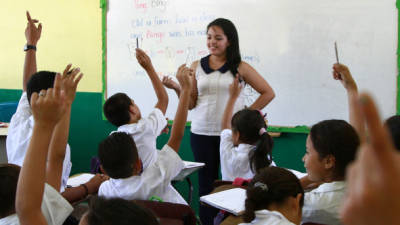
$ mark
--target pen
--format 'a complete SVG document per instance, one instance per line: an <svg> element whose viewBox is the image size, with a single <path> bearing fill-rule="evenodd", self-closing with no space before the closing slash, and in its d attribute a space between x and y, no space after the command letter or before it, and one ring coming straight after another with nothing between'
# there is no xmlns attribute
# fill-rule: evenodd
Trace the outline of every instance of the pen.
<svg viewBox="0 0 400 225"><path fill-rule="evenodd" d="M337 63L339 63L338 53L336 40L334 44L335 48L335 51Z"/></svg>

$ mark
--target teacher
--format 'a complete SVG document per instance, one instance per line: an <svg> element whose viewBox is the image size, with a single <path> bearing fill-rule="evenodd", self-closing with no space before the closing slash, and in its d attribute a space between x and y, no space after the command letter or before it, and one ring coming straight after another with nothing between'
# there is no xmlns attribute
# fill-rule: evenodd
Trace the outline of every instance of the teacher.
<svg viewBox="0 0 400 225"><path fill-rule="evenodd" d="M249 84L260 95L250 107L253 109L263 109L275 96L273 89L254 68L247 63L241 60L237 30L231 21L223 18L218 18L207 25L207 47L209 51L209 55L193 63L191 67L195 73L193 77L193 88L189 105L191 111L192 120L191 127L191 148L193 152L195 160L199 162L203 162L207 165L199 171L199 196L210 193L213 189L213 184L214 180L218 179L220 159L219 149L220 145L221 122L224 110L228 100L229 94L229 87L238 73L245 83ZM214 210L210 207L200 206L200 217L203 225L213 224L213 219L216 214ZM241 93L236 103L234 112L244 108L244 97ZM175 90L179 96L178 86L174 85L167 85L169 79L163 79L167 87L175 86Z"/></svg>

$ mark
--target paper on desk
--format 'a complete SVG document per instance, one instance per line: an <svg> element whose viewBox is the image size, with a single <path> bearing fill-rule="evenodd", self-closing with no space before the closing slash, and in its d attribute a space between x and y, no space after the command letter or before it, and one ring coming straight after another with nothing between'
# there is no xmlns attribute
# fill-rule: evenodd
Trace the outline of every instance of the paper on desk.
<svg viewBox="0 0 400 225"><path fill-rule="evenodd" d="M299 179L307 175L307 173L303 173L292 169L286 169L289 170L291 172Z"/></svg>
<svg viewBox="0 0 400 225"><path fill-rule="evenodd" d="M200 201L201 201L213 207L227 211L237 216L242 215L245 209L246 190L241 188L233 188L235 189L231 189L200 197Z"/></svg>
<svg viewBox="0 0 400 225"><path fill-rule="evenodd" d="M184 165L184 168L191 168L198 167L202 167L206 164L205 163L195 162L187 161L183 161Z"/></svg>
<svg viewBox="0 0 400 225"><path fill-rule="evenodd" d="M76 187L87 182L93 177L96 175L88 173L84 173L79 175L71 177L67 180L67 185L74 187Z"/></svg>

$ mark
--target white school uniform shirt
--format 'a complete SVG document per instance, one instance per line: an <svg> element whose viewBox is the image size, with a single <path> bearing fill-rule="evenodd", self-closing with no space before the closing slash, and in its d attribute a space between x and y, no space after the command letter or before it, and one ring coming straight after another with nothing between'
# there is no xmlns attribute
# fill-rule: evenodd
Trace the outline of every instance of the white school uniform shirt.
<svg viewBox="0 0 400 225"><path fill-rule="evenodd" d="M7 151L8 163L16 164L17 165L22 166L30 141L32 134L34 123L33 117L29 102L27 98L27 93L23 92L18 105L16 112L12 117L9 125L7 138L6 141L6 147ZM63 163L63 167L61 185L61 192L63 192L67 184L67 181L69 177L72 165L70 158L70 148L68 144L67 144L65 153L65 157Z"/></svg>
<svg viewBox="0 0 400 225"><path fill-rule="evenodd" d="M246 179L250 179L254 177L254 173L251 170L250 166L249 153L255 150L256 146L247 144L240 144L236 147L234 146L232 136L232 131L229 129L225 129L221 132L220 139L220 154L221 170L222 180L231 181L238 177ZM271 166L275 166L275 162L271 162Z"/></svg>
<svg viewBox="0 0 400 225"><path fill-rule="evenodd" d="M221 124L222 118L229 96L229 86L234 81L234 77L228 68L227 63L217 70L214 70L209 67L209 55L200 60L196 69L196 74L198 95L196 105L190 112L192 120L191 125L191 132L200 135L219 136L221 131ZM242 91L235 103L233 113L237 112L245 107L245 97Z"/></svg>
<svg viewBox="0 0 400 225"><path fill-rule="evenodd" d="M180 157L172 148L165 144L161 151L158 152L157 160L153 163L143 170L142 174L122 179L115 179L111 178L107 181L103 182L99 188L98 195L107 198L113 198L118 197L127 200L149 200L150 197L155 196L160 197L163 201L188 205L181 195L175 190L171 184L172 179L184 168L184 164Z"/></svg>
<svg viewBox="0 0 400 225"><path fill-rule="evenodd" d="M220 139L220 152L221 170L222 180L231 181L238 177L246 179L250 179L254 177L254 173L251 171L249 159L249 152L254 150L255 146L247 144L240 144L236 147L234 146L232 136L232 131L229 129L225 129L221 132Z"/></svg>
<svg viewBox="0 0 400 225"><path fill-rule="evenodd" d="M156 139L160 134L163 129L167 126L167 122L166 118L162 112L157 107L145 118L141 118L137 123L131 124L126 124L118 127L118 132L124 132L132 136L137 148L139 156L143 164L143 168L147 168L151 164L155 162L157 158Z"/></svg>
<svg viewBox="0 0 400 225"><path fill-rule="evenodd" d="M261 210L255 211L255 219L250 223L241 223L238 225L295 225L295 224L291 222L284 216L279 212L277 211L271 211L264 209L265 210Z"/></svg>
<svg viewBox="0 0 400 225"><path fill-rule="evenodd" d="M57 191L51 186L46 183L45 185L41 207L41 210L46 220L49 225L62 225L66 219L72 212L73 208L66 199L63 198L58 191ZM20 223L17 214L13 214L4 218L0 219L0 225L19 225Z"/></svg>
<svg viewBox="0 0 400 225"><path fill-rule="evenodd" d="M346 185L345 181L335 181L337 182L326 183L322 184L317 188L311 191L312 192L305 193L303 210L302 213L302 222L311 222L323 224L334 225L341 225L339 214L339 209L345 195Z"/></svg>

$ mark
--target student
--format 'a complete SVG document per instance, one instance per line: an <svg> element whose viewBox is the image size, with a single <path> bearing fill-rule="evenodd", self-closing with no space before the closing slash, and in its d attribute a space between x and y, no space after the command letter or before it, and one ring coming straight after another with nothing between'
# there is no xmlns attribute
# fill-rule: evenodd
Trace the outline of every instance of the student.
<svg viewBox="0 0 400 225"><path fill-rule="evenodd" d="M348 190L343 204L341 208L341 214L344 224L349 225L374 225L378 224L393 225L399 224L400 218L400 183L397 178L400 177L400 155L392 144L391 137L386 128L382 125L376 105L370 96L362 93L358 100L359 115L361 122L366 124L368 132L368 138L361 138L362 142L359 152L355 161L347 170L347 174L346 179L348 183Z"/></svg>
<svg viewBox="0 0 400 225"><path fill-rule="evenodd" d="M268 167L260 170L258 174L255 175L246 191L247 197L245 203L245 211L243 215L243 219L245 223L240 224L242 225L291 225L300 225L304 196L304 192L299 180L294 174L284 168L274 167Z"/></svg>
<svg viewBox="0 0 400 225"><path fill-rule="evenodd" d="M141 159L143 164L143 168L147 168L150 164L154 163L157 157L156 138L167 125L167 121L165 117L165 113L168 105L168 95L153 66L150 59L142 49L136 49L136 57L139 63L146 71L151 81L158 100L153 111L149 114L147 118L142 118L139 108L132 99L130 99L125 93L117 93L107 99L103 107L104 113L109 122L118 127L118 132L125 132L130 135L131 135L137 147L139 156Z"/></svg>
<svg viewBox="0 0 400 225"><path fill-rule="evenodd" d="M16 199L16 211L21 225L34 224L38 225L45 224L62 224L67 217L73 210L71 206L57 191L61 185L62 163L65 157L60 157L66 148L52 148L51 143L53 139L63 135L57 132L57 126L63 119L68 112L68 102L72 93L67 93L70 91L75 92L76 89L70 89L62 80L61 75L56 75L54 83L54 87L46 90L41 90L40 93L34 92L30 100L33 118L35 122L32 131L32 136L27 150L25 159L18 180ZM72 80L72 84L79 81L80 77L75 81L75 75L63 78Z"/></svg>
<svg viewBox="0 0 400 225"><path fill-rule="evenodd" d="M41 36L42 26L40 23L37 27L38 20L32 19L27 11L28 24L25 33L27 43L25 49L25 61L23 75L23 92L18 105L16 112L12 117L10 122L6 144L8 162L21 166L22 166L32 134L34 123L33 116L31 110L30 98L32 93L47 89L52 87L54 82L55 72L41 71L37 73L36 56L36 46ZM71 169L70 154L70 146L67 144L69 131L70 111L69 109L68 111L60 122L56 127L55 133L60 133L65 135L58 135L59 139L52 140L51 144L51 148L66 148L64 155L62 183L60 190L63 191L66 186ZM71 67L70 64L67 68L68 72ZM79 73L79 67L74 71ZM73 99L72 97L71 102L72 103Z"/></svg>
<svg viewBox="0 0 400 225"><path fill-rule="evenodd" d="M222 128L220 146L220 155L222 180L232 181L238 177L250 179L261 169L272 164L272 154L273 141L267 130L267 126L264 117L259 110L243 109L235 113L232 118L232 115L235 103L241 91L241 87L239 83L239 76L236 76L229 89L230 95L222 119Z"/></svg>
<svg viewBox="0 0 400 225"><path fill-rule="evenodd" d="M100 187L99 191L99 195L107 198L113 198L117 197L129 200L137 199L140 200L147 200L154 195L160 197L165 201L174 203L187 204L180 194L171 186L171 181L184 167L183 162L177 153L183 136L187 115L191 86L192 85L190 75L192 71L183 65L179 68L176 76L180 83L182 89L178 107L172 129L170 138L167 143L158 153L157 160L142 170L140 155L138 155L138 149L130 135L123 132L116 132L112 134L99 144L99 149L98 153L102 169L111 177L109 181L104 182Z"/></svg>
<svg viewBox="0 0 400 225"><path fill-rule="evenodd" d="M307 171L307 178L312 182L323 182L319 187L305 194L303 213L303 222L309 222L332 225L341 224L338 213L339 207L344 197L346 188L345 177L345 173L347 166L355 159L357 148L359 147L360 141L355 129L349 124L342 120L325 120L313 125L306 141L306 153L303 158L304 164Z"/></svg>
<svg viewBox="0 0 400 225"><path fill-rule="evenodd" d="M153 213L147 209L139 206L131 201L115 198L111 199L107 199L96 197L91 200L89 204L89 208L88 212L84 214L79 224L80 225L108 225L112 224L119 225L130 225L134 224L147 225L158 225L159 223Z"/></svg>

